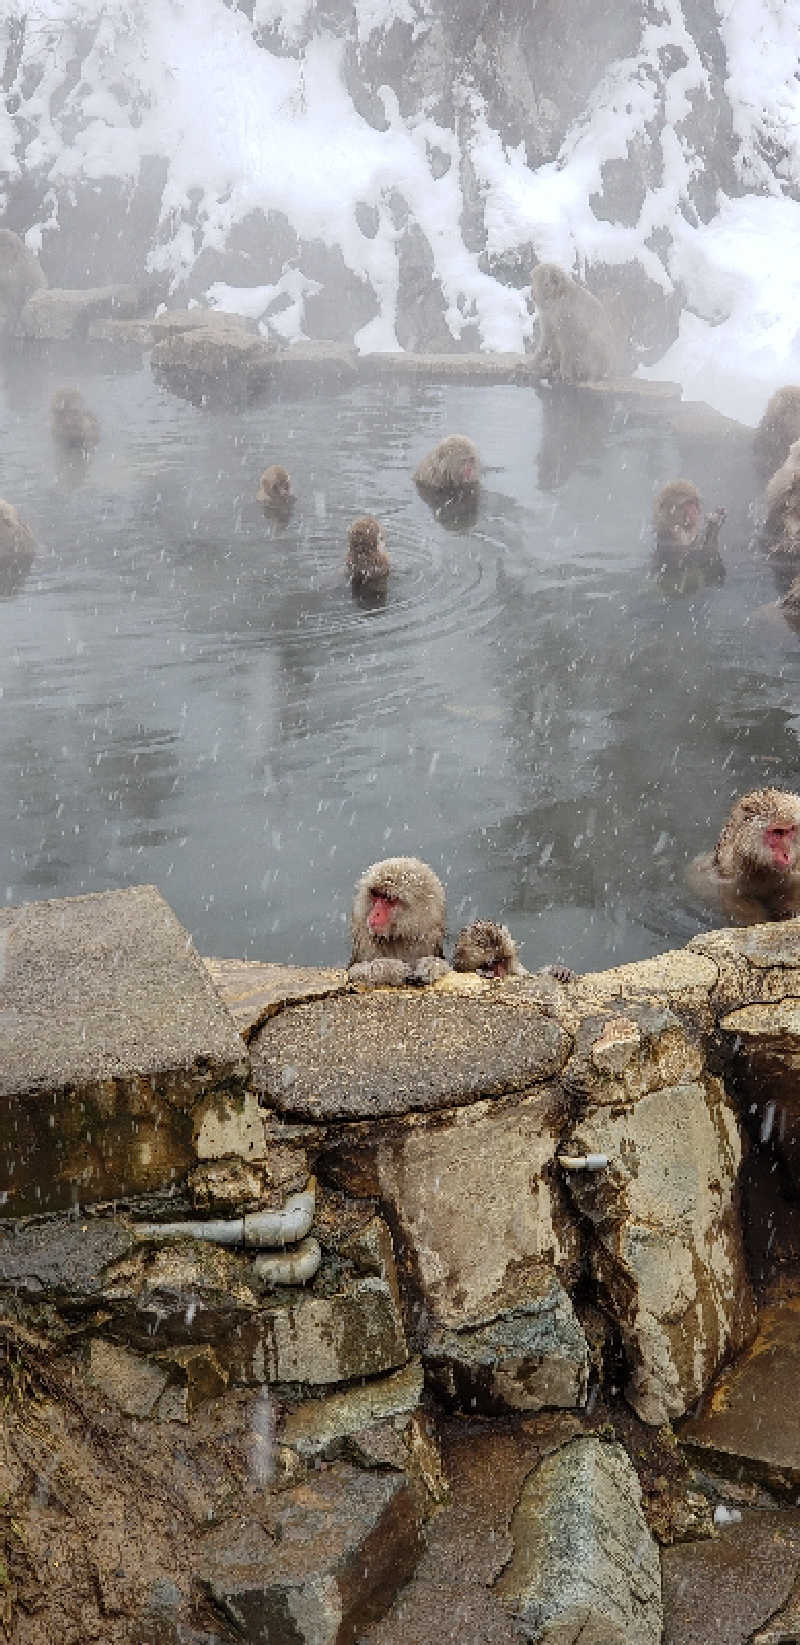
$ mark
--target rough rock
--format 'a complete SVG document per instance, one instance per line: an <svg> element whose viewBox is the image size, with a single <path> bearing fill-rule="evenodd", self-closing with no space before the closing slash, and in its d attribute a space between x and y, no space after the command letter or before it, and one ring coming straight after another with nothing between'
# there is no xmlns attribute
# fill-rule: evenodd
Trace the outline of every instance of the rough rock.
<svg viewBox="0 0 800 1645"><path fill-rule="evenodd" d="M411 1575L421 1552L421 1534L413 1495L407 1482L397 1474L361 1473L343 1463L283 1493L268 1529L253 1520L213 1527L204 1540L201 1579L216 1604L246 1639L308 1645L348 1645L388 1608L396 1592Z"/></svg>
<svg viewBox="0 0 800 1645"><path fill-rule="evenodd" d="M114 1343L97 1338L90 1342L88 1376L125 1414L144 1419L152 1414L169 1381L169 1372L151 1360Z"/></svg>
<svg viewBox="0 0 800 1645"><path fill-rule="evenodd" d="M471 999L428 990L378 990L367 994L348 994L302 1004L268 1021L252 1043L254 1086L265 1102L287 1116L320 1121L369 1118L440 1109L512 1091L521 1091L556 1074L566 1060L570 1042L563 1028L541 1008L523 1001L511 1003L489 995Z"/></svg>
<svg viewBox="0 0 800 1645"><path fill-rule="evenodd" d="M36 257L27 247L21 237L9 229L3 227L0 231L0 334L11 329L28 298L46 285L45 276Z"/></svg>
<svg viewBox="0 0 800 1645"><path fill-rule="evenodd" d="M568 1183L579 1209L595 1229L589 1260L620 1328L630 1371L625 1395L643 1421L658 1424L681 1415L705 1388L724 1359L741 1347L754 1327L754 1306L744 1256L736 1188L743 1147L736 1116L720 1082L710 1077L655 1089L617 1110L604 1105L588 1115L563 1145L566 1156L607 1155L609 1166L596 1172L568 1171Z"/></svg>
<svg viewBox="0 0 800 1645"><path fill-rule="evenodd" d="M29 341L60 341L86 334L90 322L100 317L113 317L119 320L135 318L150 300L151 294L147 289L128 285L109 285L79 290L51 288L34 292L27 300L19 316L16 329L17 335Z"/></svg>
<svg viewBox="0 0 800 1645"><path fill-rule="evenodd" d="M277 382L295 390L301 388L316 388L323 385L328 388L353 382L358 376L357 357L353 348L341 343L320 341L316 342L299 342L286 349L278 349L272 357Z"/></svg>
<svg viewBox="0 0 800 1645"><path fill-rule="evenodd" d="M758 1333L748 1350L720 1376L698 1415L690 1417L681 1427L681 1440L699 1460L705 1460L738 1478L741 1474L794 1497L800 1487L800 1415L796 1394L800 1377L800 1296L767 1306L760 1314Z"/></svg>
<svg viewBox="0 0 800 1645"><path fill-rule="evenodd" d="M243 317L218 309L198 305L192 307L162 310L150 321L153 341L162 341L195 329L215 329L225 334L232 327L255 337L256 331L254 325Z"/></svg>
<svg viewBox="0 0 800 1645"><path fill-rule="evenodd" d="M258 1319L230 1340L226 1357L233 1381L293 1384L321 1387L384 1374L406 1364L409 1357L401 1314L393 1287L379 1276L367 1276L343 1285L329 1294L288 1292L260 1312Z"/></svg>
<svg viewBox="0 0 800 1645"><path fill-rule="evenodd" d="M599 1013L593 1009L594 1001L581 978L582 988L567 1006L574 1022L575 1045L564 1076L570 1090L595 1105L619 1106L623 1102L635 1102L649 1092L701 1077L706 1066L703 1044L687 1035L676 1015L665 1004L641 999L622 1002L616 1000ZM578 1016L578 1000L583 1005Z"/></svg>
<svg viewBox="0 0 800 1645"><path fill-rule="evenodd" d="M231 315L223 324L220 319L170 334L155 345L151 355L151 367L157 379L172 391L196 404L215 401L239 403L251 399L265 388L273 373L274 350L263 338L250 332Z"/></svg>
<svg viewBox="0 0 800 1645"><path fill-rule="evenodd" d="M282 1441L303 1456L335 1456L343 1440L376 1423L397 1419L404 1422L418 1409L423 1389L423 1373L420 1361L413 1361L399 1371L325 1397L285 1407L280 1434Z"/></svg>
<svg viewBox="0 0 800 1645"><path fill-rule="evenodd" d="M288 1006L344 990L348 976L344 969L284 966L280 964L204 957L204 962L220 995L247 1042L266 1020Z"/></svg>
<svg viewBox="0 0 800 1645"><path fill-rule="evenodd" d="M643 1517L639 1483L627 1455L621 1447L590 1437L575 1439L544 1460L525 1481L511 1527L515 1552L494 1588L514 1616L521 1621L527 1639L561 1645L580 1638L581 1645L660 1645L662 1628L661 1589L658 1551Z"/></svg>
<svg viewBox="0 0 800 1645"><path fill-rule="evenodd" d="M87 335L90 341L121 348L149 350L154 340L152 319L124 319L109 317L100 317L89 321Z"/></svg>
<svg viewBox="0 0 800 1645"><path fill-rule="evenodd" d="M541 1261L552 1264L567 1281L576 1276L580 1238L552 1160L569 1111L562 1090L547 1083L534 1092L502 1100L477 1102L427 1118L415 1116L389 1127L346 1127L328 1134L329 1151L320 1159L320 1171L355 1195L377 1195L398 1237L398 1254L410 1292L421 1296L424 1313L445 1326L457 1327L496 1315L516 1299L529 1271Z"/></svg>
<svg viewBox="0 0 800 1645"><path fill-rule="evenodd" d="M678 1544L662 1552L664 1623L663 1645L788 1645L799 1637L797 1626L791 1631L791 1614L785 1614L783 1626L775 1613L785 1603L800 1575L800 1513L796 1511L760 1511L746 1511L740 1523L723 1525L714 1539Z"/></svg>
<svg viewBox="0 0 800 1645"><path fill-rule="evenodd" d="M204 1095L216 1114L236 1111L243 1103L250 1073L245 1048L179 921L154 887L141 887L0 910L0 1120L0 1187L5 1215L57 1209L73 1202L117 1198L175 1182L193 1162L194 1109Z"/></svg>
<svg viewBox="0 0 800 1645"><path fill-rule="evenodd" d="M575 1316L570 1299L553 1273L545 1269L530 1277L516 1306L509 1306L499 1317L456 1330L435 1329L426 1339L423 1355L427 1378L443 1402L466 1411L482 1411L494 1414L510 1410L538 1411L547 1408L573 1408L585 1404L588 1383L589 1351L586 1337Z"/></svg>

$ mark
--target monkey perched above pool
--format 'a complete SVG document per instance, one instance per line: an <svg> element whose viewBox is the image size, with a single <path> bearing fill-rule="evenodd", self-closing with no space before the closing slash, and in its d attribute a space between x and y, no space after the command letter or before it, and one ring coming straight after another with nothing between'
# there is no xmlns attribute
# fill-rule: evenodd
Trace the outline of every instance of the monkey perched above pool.
<svg viewBox="0 0 800 1645"><path fill-rule="evenodd" d="M608 378L616 367L619 349L610 320L600 301L556 264L544 262L534 268L531 284L538 325L538 345L531 361L531 368L536 375L556 383L583 383Z"/></svg>
<svg viewBox="0 0 800 1645"><path fill-rule="evenodd" d="M350 980L368 987L431 983L450 970L444 958L445 900L444 888L433 870L416 857L397 857L376 862L365 870L357 885L351 917L352 951L348 975Z"/></svg>
<svg viewBox="0 0 800 1645"><path fill-rule="evenodd" d="M800 797L792 792L769 788L749 792L735 803L713 850L697 857L689 868L689 885L706 901L721 909L737 923L747 924L788 919L800 913Z"/></svg>

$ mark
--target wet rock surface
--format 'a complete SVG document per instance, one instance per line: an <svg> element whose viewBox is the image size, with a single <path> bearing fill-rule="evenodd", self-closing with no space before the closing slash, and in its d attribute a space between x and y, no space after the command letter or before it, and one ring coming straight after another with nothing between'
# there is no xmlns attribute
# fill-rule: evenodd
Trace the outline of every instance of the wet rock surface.
<svg viewBox="0 0 800 1645"><path fill-rule="evenodd" d="M286 1116L318 1120L357 1119L437 1109L526 1088L555 1074L566 1059L570 1040L561 1025L537 1007L423 991L381 990L365 995L352 994L304 1004L268 1022L252 1043L254 1085L265 1103Z"/></svg>
<svg viewBox="0 0 800 1645"><path fill-rule="evenodd" d="M196 404L214 401L233 403L249 400L265 388L272 374L274 350L265 339L252 333L234 316L225 316L225 324L219 316L214 321L173 331L154 346L151 356L151 367L157 379L174 392Z"/></svg>
<svg viewBox="0 0 800 1645"><path fill-rule="evenodd" d="M560 1642L579 1638L588 1645L659 1645L662 1631L661 1583L658 1552L642 1514L640 1485L627 1456L621 1447L589 1437L575 1439L543 1461L525 1482L510 1526L515 1552L494 1588L530 1640Z"/></svg>
<svg viewBox="0 0 800 1645"><path fill-rule="evenodd" d="M346 987L347 978L345 969L285 966L280 964L204 957L204 962L220 995L246 1041L250 1040L267 1019L288 1006L336 992Z"/></svg>
<svg viewBox="0 0 800 1645"><path fill-rule="evenodd" d="M662 1554L664 1621L663 1645L789 1645L798 1638L796 1625L800 1612L796 1607L794 1631L789 1610L779 1622L780 1613L791 1596L800 1571L800 1512L746 1511L739 1523L723 1525L714 1539L677 1545Z"/></svg>
<svg viewBox="0 0 800 1645"><path fill-rule="evenodd" d="M730 1474L758 1480L772 1488L794 1495L800 1485L800 1412L796 1396L800 1380L800 1297L795 1296L765 1307L760 1314L758 1332L749 1349L721 1375L710 1392L699 1415L687 1419L680 1429L681 1440L699 1460L704 1457Z"/></svg>
<svg viewBox="0 0 800 1645"><path fill-rule="evenodd" d="M53 287L36 291L28 298L17 320L16 335L23 339L36 342L57 342L84 335L93 319L110 316L120 320L137 317L151 300L152 294L147 287L120 284L81 289L61 289Z"/></svg>
<svg viewBox="0 0 800 1645"><path fill-rule="evenodd" d="M585 1335L577 1320L568 1296L553 1274L544 1269L528 1281L515 1305L511 1298L501 1316L457 1330L435 1330L426 1337L424 1352L426 1378L446 1405L468 1411L499 1412L517 1410L537 1411L547 1408L578 1408L585 1404L589 1369L589 1350Z"/></svg>
<svg viewBox="0 0 800 1645"><path fill-rule="evenodd" d="M183 1175L193 1159L193 1107L204 1093L214 1093L216 1103L241 1101L250 1076L243 1044L177 918L154 887L144 887L2 909L0 918L3 967L0 982L0 1167L5 1215L60 1208L78 1198L91 1201L154 1188Z"/></svg>

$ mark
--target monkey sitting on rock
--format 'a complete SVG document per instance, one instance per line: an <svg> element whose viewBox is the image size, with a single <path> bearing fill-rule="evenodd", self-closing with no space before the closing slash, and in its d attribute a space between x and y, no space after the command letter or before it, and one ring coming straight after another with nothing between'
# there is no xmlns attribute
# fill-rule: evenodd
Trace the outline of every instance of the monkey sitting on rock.
<svg viewBox="0 0 800 1645"><path fill-rule="evenodd" d="M445 915L445 894L441 882L431 868L416 857L397 857L380 861L365 869L357 885L351 917L352 950L348 976L350 981L368 987L431 983L449 971L444 955Z"/></svg>
<svg viewBox="0 0 800 1645"><path fill-rule="evenodd" d="M538 345L531 361L531 369L537 375L554 383L581 383L603 379L611 375L619 351L610 320L601 302L556 264L544 262L534 268L531 283L539 330Z"/></svg>
<svg viewBox="0 0 800 1645"><path fill-rule="evenodd" d="M462 929L457 938L453 953L452 965L454 971L477 973L488 978L502 978L529 974L519 960L517 945L506 926L493 921L477 920Z"/></svg>
<svg viewBox="0 0 800 1645"><path fill-rule="evenodd" d="M60 388L54 393L51 404L51 426L54 437L63 448L80 451L85 455L100 441L100 429L98 420L88 407L79 391L74 389Z"/></svg>
<svg viewBox="0 0 800 1645"><path fill-rule="evenodd" d="M749 792L735 803L713 850L696 858L689 868L689 883L695 892L740 924L785 920L800 913L800 795L772 788Z"/></svg>

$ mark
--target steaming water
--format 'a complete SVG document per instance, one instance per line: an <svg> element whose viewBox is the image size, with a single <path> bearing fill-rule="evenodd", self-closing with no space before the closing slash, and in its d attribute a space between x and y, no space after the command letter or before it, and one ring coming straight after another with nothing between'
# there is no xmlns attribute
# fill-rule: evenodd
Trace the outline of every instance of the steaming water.
<svg viewBox="0 0 800 1645"><path fill-rule="evenodd" d="M23 589L0 604L0 889L9 903L154 880L205 952L333 964L345 959L351 886L364 863L391 853L420 853L447 879L451 933L470 916L503 914L532 966L557 957L584 969L651 954L713 922L689 900L682 881L686 860L712 840L733 795L767 781L797 787L799 642L782 621L757 610L776 596L770 572L748 546L755 483L743 443L725 450L674 438L659 421L576 396L560 401L521 387L374 383L331 398L290 398L241 412L200 411L159 389L139 366L123 373L27 360L8 365L0 402L4 461L0 491L19 506L44 546ZM649 510L656 485L688 471L711 504L725 502L727 582L687 598L668 598L649 576ZM461 532L443 528L416 493L409 476L420 455L448 429L475 437L487 467L478 521ZM395 570L383 609L355 604L342 574L347 524L364 509L383 518ZM104 440L89 465L57 458L46 423L52 387L76 379L104 425ZM261 467L276 459L289 466L300 502L288 524L269 524L254 499Z"/></svg>

